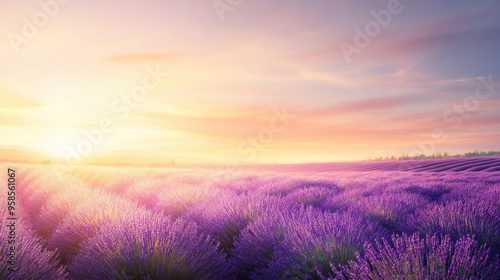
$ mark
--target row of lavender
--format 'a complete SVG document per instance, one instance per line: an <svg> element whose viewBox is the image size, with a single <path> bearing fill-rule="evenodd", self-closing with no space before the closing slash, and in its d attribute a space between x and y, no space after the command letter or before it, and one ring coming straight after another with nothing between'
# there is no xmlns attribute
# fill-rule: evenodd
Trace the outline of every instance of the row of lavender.
<svg viewBox="0 0 500 280"><path fill-rule="evenodd" d="M85 168L71 174L40 167L25 167L19 172L26 175L19 181L23 216L23 238L35 245L21 252L23 268L16 275L0 270L1 279L211 279L419 279L491 279L500 274L500 264L497 256L500 252L500 173L389 173L379 172L284 175L279 176L268 173L230 173L199 170L182 170ZM37 269L34 263L46 270Z"/></svg>

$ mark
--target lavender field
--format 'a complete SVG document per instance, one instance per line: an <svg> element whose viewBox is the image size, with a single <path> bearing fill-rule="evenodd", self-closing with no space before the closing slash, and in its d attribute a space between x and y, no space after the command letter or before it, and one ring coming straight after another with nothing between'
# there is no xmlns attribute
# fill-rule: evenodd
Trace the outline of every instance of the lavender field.
<svg viewBox="0 0 500 280"><path fill-rule="evenodd" d="M213 168L132 168L86 167L62 172L50 166L17 165L17 254L18 272L7 271L8 246L0 246L0 279L500 279L500 158L484 158L328 164L256 166L230 172ZM1 241L6 240L10 230L4 224L8 215L6 208L2 207ZM1 201L7 201L6 192L1 192Z"/></svg>

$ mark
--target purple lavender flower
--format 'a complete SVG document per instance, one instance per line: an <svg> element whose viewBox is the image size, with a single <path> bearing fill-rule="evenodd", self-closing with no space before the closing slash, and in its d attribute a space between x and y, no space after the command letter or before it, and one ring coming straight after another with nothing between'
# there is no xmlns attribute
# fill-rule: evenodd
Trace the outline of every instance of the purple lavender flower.
<svg viewBox="0 0 500 280"><path fill-rule="evenodd" d="M190 209L185 213L184 217L187 221L196 222L201 232L214 237L220 242L221 249L229 255L231 254L231 250L234 246L234 240L246 226L256 219L260 217L266 216L281 209L294 208L298 208L298 205L288 200L278 197L263 195L243 196L237 196L226 193L216 198L207 200L200 204Z"/></svg>
<svg viewBox="0 0 500 280"><path fill-rule="evenodd" d="M116 223L118 223L139 217L147 217L152 215L151 212L138 205L127 200L107 195L95 199L97 201L90 201L78 207L68 214L58 226L56 230L48 240L49 247L58 249L64 262L70 262L73 256L77 254L81 247L81 243L96 235L100 231L112 226Z"/></svg>
<svg viewBox="0 0 500 280"><path fill-rule="evenodd" d="M423 234L435 234L433 233L448 234L454 240L466 235L474 235L480 245L487 244L498 254L500 247L500 206L498 203L498 198L485 197L483 198L468 198L436 205L423 209L410 219L409 222L412 227Z"/></svg>
<svg viewBox="0 0 500 280"><path fill-rule="evenodd" d="M0 239L3 244L0 245L0 279L12 280L25 279L67 279L67 275L64 269L58 262L58 257L56 252L45 249L43 245L43 241L37 236L35 232L26 225L26 214L18 209L18 219L15 224L15 244L9 244L8 242L11 229L7 221L8 211L6 207L0 207L0 216L1 220L0 235ZM9 270L10 265L9 261L11 261L10 256L12 252L16 256L14 266L17 270L13 272ZM7 201L7 192L1 192L0 197L1 201ZM16 247L11 251L11 246Z"/></svg>
<svg viewBox="0 0 500 280"><path fill-rule="evenodd" d="M477 248L477 242L469 236L460 238L454 243L449 236L428 235L422 239L416 234L411 235L393 236L391 242L384 240L375 244L365 244L365 252L363 256L358 253L356 261L351 261L335 273L328 276L322 275L324 279L370 279L375 280L400 279L496 279L500 273L500 263L498 256L490 257L488 249L481 247Z"/></svg>
<svg viewBox="0 0 500 280"><path fill-rule="evenodd" d="M195 224L188 224L179 219L174 222L162 216L154 215L141 217L125 222L116 223L93 238L83 243L81 251L69 266L70 274L76 279L234 279L233 271L225 261L224 255L217 250L217 244L209 237L204 237L198 233Z"/></svg>
<svg viewBox="0 0 500 280"><path fill-rule="evenodd" d="M275 238L273 257L266 266L256 269L251 276L252 279L312 279L320 270L324 273L333 273L329 263L347 264L348 260L353 260L357 251L362 249L365 242L386 236L386 232L377 225L362 218L347 214L325 213L318 211L308 210L297 216L291 218L284 216L281 222L282 226L277 229L268 224L270 228L267 232L258 232ZM270 251L270 244L266 237L261 237L263 241L259 241L259 237L256 232L253 243Z"/></svg>
<svg viewBox="0 0 500 280"><path fill-rule="evenodd" d="M426 200L418 195L403 193L390 193L386 192L381 194L362 198L357 202L352 204L350 210L357 214L365 217L369 220L378 223L385 228L391 231L398 232L403 232L406 228L406 221L408 216L418 209L425 206L428 202Z"/></svg>

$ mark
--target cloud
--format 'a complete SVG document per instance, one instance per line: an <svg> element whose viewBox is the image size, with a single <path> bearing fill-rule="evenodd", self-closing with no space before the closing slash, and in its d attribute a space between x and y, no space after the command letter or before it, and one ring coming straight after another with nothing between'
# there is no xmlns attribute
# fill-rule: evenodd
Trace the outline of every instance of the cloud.
<svg viewBox="0 0 500 280"><path fill-rule="evenodd" d="M468 10L460 13L441 14L425 22L421 22L421 17L414 19L410 17L406 19L403 27L394 23L385 28L378 38L374 38L370 45L362 50L356 57L353 63L367 66L374 63L386 64L426 58L438 51L447 51L459 49L464 45L469 46L475 46L479 42L498 40L498 31L496 26L485 20L495 16L491 9L480 9L472 11ZM345 60L339 47L342 42L347 42L351 43L354 39L354 32L333 37L331 41L303 50L287 54L284 58L304 62L312 61L324 63L324 62L345 64Z"/></svg>
<svg viewBox="0 0 500 280"><path fill-rule="evenodd" d="M11 110L26 109L40 107L44 105L43 103L39 102L34 99L24 96L12 90L0 87L0 109L13 109Z"/></svg>
<svg viewBox="0 0 500 280"><path fill-rule="evenodd" d="M388 96L374 97L366 99L352 101L348 101L320 108L316 108L303 111L301 115L305 116L310 119L320 119L348 114L361 114L369 112L378 111L382 110L386 112L406 106L411 106L419 102L425 101L425 95L419 94L405 94L407 95Z"/></svg>
<svg viewBox="0 0 500 280"><path fill-rule="evenodd" d="M217 111L212 108L200 108L194 113L190 113L184 114L180 113L160 112L142 112L138 118L143 125L153 127L156 129L167 131L180 131L189 133L194 135L200 135L221 138L238 139L242 139L255 134L261 129L269 125L269 120L274 116L272 108L268 108L260 106L254 106L248 105L244 106L225 108L219 107Z"/></svg>
<svg viewBox="0 0 500 280"><path fill-rule="evenodd" d="M180 52L167 52L165 53L145 53L125 54L108 57L99 62L104 63L129 64L145 63L174 62L179 62L181 57L184 55Z"/></svg>

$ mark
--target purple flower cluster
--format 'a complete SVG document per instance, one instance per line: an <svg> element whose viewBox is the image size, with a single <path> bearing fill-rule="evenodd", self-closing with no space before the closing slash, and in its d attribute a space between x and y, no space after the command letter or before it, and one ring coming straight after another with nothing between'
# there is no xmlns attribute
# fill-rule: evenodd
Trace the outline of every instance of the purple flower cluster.
<svg viewBox="0 0 500 280"><path fill-rule="evenodd" d="M322 273L323 279L370 279L374 280L397 279L448 279L452 280L467 279L497 279L500 274L500 262L498 256L491 257L487 248L477 246L477 242L469 236L463 237L453 242L449 236L428 235L424 238L420 238L417 233L412 235L392 236L391 242L385 240L376 242L376 245L366 244L364 257L358 254L356 261L350 261L348 266L344 266L333 275L326 277Z"/></svg>
<svg viewBox="0 0 500 280"><path fill-rule="evenodd" d="M421 209L409 221L413 228L424 234L432 234L436 233L449 235L455 240L463 236L472 235L477 239L480 245L487 244L496 250L500 249L500 209L499 196L494 197L472 198L465 198L461 200L455 200Z"/></svg>
<svg viewBox="0 0 500 280"><path fill-rule="evenodd" d="M257 220L243 231L236 244L233 255L233 262L238 271L241 278L264 279L279 279L283 277L301 277L314 274L317 269L330 271L329 262L346 263L354 258L357 251L361 249L364 242L384 236L388 233L375 224L358 217L347 214L328 213L312 208L300 208L290 210L278 211Z"/></svg>
<svg viewBox="0 0 500 280"><path fill-rule="evenodd" d="M95 201L89 201L76 208L63 219L54 232L47 241L50 247L58 249L64 262L70 261L79 251L83 242L91 238L101 231L137 217L150 217L153 213L134 203L120 198L116 198L108 195L109 196L97 197Z"/></svg>
<svg viewBox="0 0 500 280"><path fill-rule="evenodd" d="M126 222L122 222L101 232L93 238L83 243L82 248L76 259L69 266L69 270L75 279L191 279L233 279L233 272L230 266L226 263L224 255L217 251L217 244L210 237L206 237L199 234L195 224L188 224L181 220L173 222L165 217L154 215L140 217Z"/></svg>
<svg viewBox="0 0 500 280"><path fill-rule="evenodd" d="M15 236L14 243L8 243L11 230L7 224L9 213L7 207L0 207L0 217L1 221L0 228L0 240L3 244L0 244L0 279L12 280L25 279L68 279L67 274L59 262L57 252L48 250L43 246L43 242L27 224L27 215L24 211L20 210L16 213L17 219L15 223ZM7 192L1 192L0 197L1 201L7 201ZM14 263L9 263L12 251L15 256ZM15 271L10 271L11 264L15 269ZM11 246L14 246L14 250L11 250Z"/></svg>
<svg viewBox="0 0 500 280"><path fill-rule="evenodd" d="M420 196L404 193L388 193L386 194L375 195L361 198L360 200L352 204L350 209L358 215L366 217L370 221L376 222L385 228L393 232L402 232L406 228L407 218L418 209L428 202Z"/></svg>
<svg viewBox="0 0 500 280"><path fill-rule="evenodd" d="M234 246L235 239L243 229L255 220L261 217L269 215L278 211L299 207L299 205L293 204L288 200L277 197L264 195L246 196L241 196L225 193L224 195L205 201L199 205L193 207L185 213L184 218L186 221L195 222L202 233L212 236L220 242L221 249L229 255L231 255L231 250Z"/></svg>

